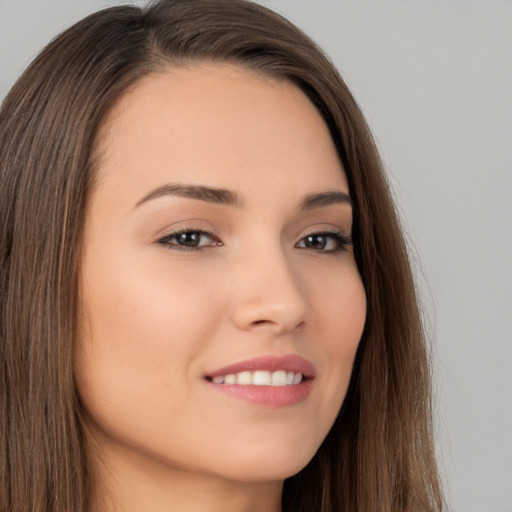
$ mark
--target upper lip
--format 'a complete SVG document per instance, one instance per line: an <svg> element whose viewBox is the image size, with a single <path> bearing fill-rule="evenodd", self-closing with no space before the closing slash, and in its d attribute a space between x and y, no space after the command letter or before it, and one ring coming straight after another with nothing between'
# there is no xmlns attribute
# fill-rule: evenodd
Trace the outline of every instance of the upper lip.
<svg viewBox="0 0 512 512"><path fill-rule="evenodd" d="M259 370L272 372L282 370L297 373L301 373L304 377L311 378L315 377L315 367L310 361L300 356L293 354L279 356L273 355L263 355L231 364L208 373L206 377L213 377L239 373L245 371L257 371Z"/></svg>

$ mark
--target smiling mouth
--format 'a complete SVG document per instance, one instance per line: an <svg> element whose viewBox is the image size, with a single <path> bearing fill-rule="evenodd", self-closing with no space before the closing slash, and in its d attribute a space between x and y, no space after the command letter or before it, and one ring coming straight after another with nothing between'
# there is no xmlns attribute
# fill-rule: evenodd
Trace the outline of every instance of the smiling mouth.
<svg viewBox="0 0 512 512"><path fill-rule="evenodd" d="M243 371L236 373L231 373L224 375L219 375L205 378L210 382L217 384L238 385L245 386L271 386L276 387L295 386L307 379L302 373L283 370L272 371L260 370L254 371Z"/></svg>
<svg viewBox="0 0 512 512"><path fill-rule="evenodd" d="M311 392L316 375L316 371L312 363L306 359L295 354L286 355L262 355L234 363L206 374L204 378L211 388L221 392L232 399L243 401L266 408L278 408L290 406L304 402Z"/></svg>

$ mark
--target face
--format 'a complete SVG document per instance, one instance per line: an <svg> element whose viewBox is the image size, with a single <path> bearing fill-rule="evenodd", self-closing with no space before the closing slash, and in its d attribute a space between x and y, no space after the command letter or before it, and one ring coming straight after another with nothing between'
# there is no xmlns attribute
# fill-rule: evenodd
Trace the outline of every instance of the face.
<svg viewBox="0 0 512 512"><path fill-rule="evenodd" d="M104 459L119 457L150 469L154 464L184 473L206 474L229 480L260 481L281 480L299 471L314 455L336 418L345 395L366 312L365 295L350 242L352 214L346 177L325 123L309 100L291 83L273 81L229 65L199 64L150 75L119 100L99 134L100 160L96 185L89 202L81 277L82 315L76 358L76 382L84 408L87 434L100 448Z"/></svg>

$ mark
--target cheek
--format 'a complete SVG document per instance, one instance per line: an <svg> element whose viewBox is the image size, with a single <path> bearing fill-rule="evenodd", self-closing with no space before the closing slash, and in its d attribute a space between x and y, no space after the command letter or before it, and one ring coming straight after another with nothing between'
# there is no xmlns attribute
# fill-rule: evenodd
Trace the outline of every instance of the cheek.
<svg viewBox="0 0 512 512"><path fill-rule="evenodd" d="M365 326L367 304L365 291L360 277L355 266L342 270L337 274L331 274L329 280L324 280L325 286L321 290L318 286L312 294L315 307L315 323L318 335L318 344L323 348L320 352L326 372L326 387L335 391L325 395L326 408L334 412L333 418L336 416L346 393L351 375L355 356Z"/></svg>
<svg viewBox="0 0 512 512"><path fill-rule="evenodd" d="M208 288L190 285L192 277L166 272L157 265L137 266L137 261L130 261L125 269L119 261L116 268L96 267L89 280L85 280L83 295L84 308L76 357L76 369L78 390L84 403L95 417L102 418L137 414L139 418L146 413L150 416L165 405L170 416L187 398L191 382L196 377L194 361L219 319L216 307L222 307L212 297Z"/></svg>
<svg viewBox="0 0 512 512"><path fill-rule="evenodd" d="M202 331L206 331L208 322L217 318L213 313L208 319L203 312L213 309L217 303L205 284L194 286L194 277L180 272L170 272L168 267L129 260L125 266L120 262L116 268L102 268L96 267L91 280L86 281L84 288L84 325L89 327L86 332L96 345L117 352L122 359L131 357L141 362L153 355L162 356L170 351L175 357L181 354L185 357L195 349L194 339L200 340Z"/></svg>
<svg viewBox="0 0 512 512"><path fill-rule="evenodd" d="M331 332L327 339L331 341L330 346L330 351L341 356L351 354L355 355L358 346L362 335L366 318L366 294L360 276L357 274L344 281L342 289L342 293L333 293L332 298L327 305L325 303L324 314L325 323Z"/></svg>
<svg viewBox="0 0 512 512"><path fill-rule="evenodd" d="M329 352L338 353L351 352L356 350L362 334L366 317L366 296L363 284L353 257L347 254L346 259L337 269L327 268L315 275L307 281L307 293L313 312L313 327L323 334L321 343L325 345Z"/></svg>

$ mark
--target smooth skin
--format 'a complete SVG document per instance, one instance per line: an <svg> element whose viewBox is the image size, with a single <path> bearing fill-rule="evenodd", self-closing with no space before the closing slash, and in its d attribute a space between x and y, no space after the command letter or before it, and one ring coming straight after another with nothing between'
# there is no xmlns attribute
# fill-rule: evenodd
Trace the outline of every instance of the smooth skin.
<svg viewBox="0 0 512 512"><path fill-rule="evenodd" d="M307 97L291 83L272 80L233 65L205 62L170 68L141 80L117 102L98 135L99 167L86 218L81 275L82 314L75 361L77 386L83 405L87 444L95 483L92 511L152 512L279 511L283 480L301 470L314 455L335 420L345 395L366 315L365 294L350 242L352 211L349 202L337 200L304 208L304 199L312 194L331 192L349 194L347 180L326 125ZM301 402L283 407L262 406L222 393L204 377L216 369L258 356L296 354L313 362L316 372L310 394ZM166 185L228 190L229 202L188 196Z"/></svg>

